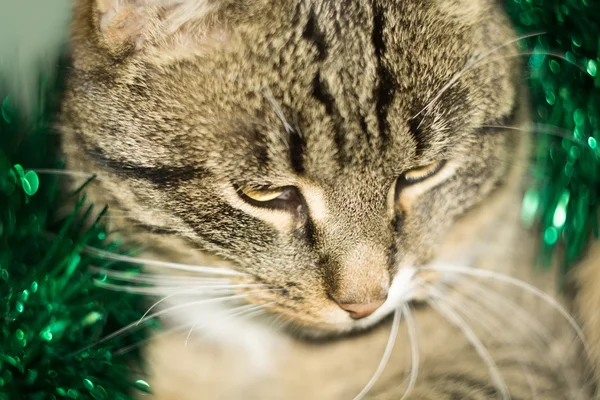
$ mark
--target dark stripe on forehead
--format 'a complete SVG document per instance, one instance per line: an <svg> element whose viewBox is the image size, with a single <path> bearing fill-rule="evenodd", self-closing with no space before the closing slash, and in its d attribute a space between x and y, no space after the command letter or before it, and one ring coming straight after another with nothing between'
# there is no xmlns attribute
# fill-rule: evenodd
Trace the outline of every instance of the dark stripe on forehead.
<svg viewBox="0 0 600 400"><path fill-rule="evenodd" d="M289 140L290 156L292 169L298 174L302 174L304 171L304 155L306 147L306 143L305 139L299 130L299 128L295 128L289 132Z"/></svg>
<svg viewBox="0 0 600 400"><path fill-rule="evenodd" d="M318 71L313 80L313 95L325 108L327 114L332 120L334 124L334 140L337 148L337 152L340 163L344 163L346 158L344 149L346 144L346 139L344 135L343 122L343 118L337 106L334 98L329 91L325 82L322 81L320 73Z"/></svg>
<svg viewBox="0 0 600 400"><path fill-rule="evenodd" d="M328 54L328 48L327 43L325 37L317 23L316 16L313 8L311 8L308 20L304 28L302 36L303 38L312 42L317 48L318 52L317 61L323 61L327 58Z"/></svg>
<svg viewBox="0 0 600 400"><path fill-rule="evenodd" d="M409 132L412 138L416 144L416 156L418 157L422 155L427 147L427 142L423 134L422 127L423 117L419 114L409 120Z"/></svg>
<svg viewBox="0 0 600 400"><path fill-rule="evenodd" d="M374 90L374 96L376 100L376 108L379 130L379 134L382 145L385 145L389 140L389 133L390 129L388 119L388 113L389 107L393 101L397 90L393 75L385 65L384 60L387 48L385 41L384 34L386 19L384 10L377 0L373 0L373 23L372 40L378 65L377 69L378 81L377 85Z"/></svg>

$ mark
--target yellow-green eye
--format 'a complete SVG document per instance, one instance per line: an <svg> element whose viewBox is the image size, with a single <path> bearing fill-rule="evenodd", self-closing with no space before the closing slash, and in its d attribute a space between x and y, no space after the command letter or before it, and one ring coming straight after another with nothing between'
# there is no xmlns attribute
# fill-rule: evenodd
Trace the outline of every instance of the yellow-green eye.
<svg viewBox="0 0 600 400"><path fill-rule="evenodd" d="M410 170L403 174L404 181L408 184L412 184L417 183L426 179L434 175L441 170L445 163L445 160L441 160L424 165Z"/></svg>
<svg viewBox="0 0 600 400"><path fill-rule="evenodd" d="M259 202L268 202L276 199L280 197L285 194L286 188L265 189L255 190L257 189L244 188L240 188L241 192L246 196L252 200Z"/></svg>
<svg viewBox="0 0 600 400"><path fill-rule="evenodd" d="M298 189L292 186L288 186L275 188L266 187L257 189L245 187L238 187L234 185L239 196L247 203L253 206L272 209L284 209L294 211L298 211L298 207L303 204L303 199Z"/></svg>

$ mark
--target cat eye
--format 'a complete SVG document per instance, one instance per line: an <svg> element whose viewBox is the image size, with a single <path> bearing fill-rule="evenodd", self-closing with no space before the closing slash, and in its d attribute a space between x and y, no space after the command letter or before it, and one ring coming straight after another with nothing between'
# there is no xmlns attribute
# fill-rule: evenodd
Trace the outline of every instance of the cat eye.
<svg viewBox="0 0 600 400"><path fill-rule="evenodd" d="M281 196L285 194L285 189L281 188L271 189L258 190L247 188L242 188L241 191L244 195L253 200L259 202L267 202L276 199Z"/></svg>
<svg viewBox="0 0 600 400"><path fill-rule="evenodd" d="M295 209L301 204L301 196L297 188L289 186L288 187L270 188L261 188L257 189L244 187L236 187L236 191L241 198L249 204L257 207L274 208L280 209L284 208Z"/></svg>
<svg viewBox="0 0 600 400"><path fill-rule="evenodd" d="M445 160L441 160L422 166L413 169L406 172L402 175L406 183L411 184L417 183L425 180L431 177L439 172L445 164Z"/></svg>

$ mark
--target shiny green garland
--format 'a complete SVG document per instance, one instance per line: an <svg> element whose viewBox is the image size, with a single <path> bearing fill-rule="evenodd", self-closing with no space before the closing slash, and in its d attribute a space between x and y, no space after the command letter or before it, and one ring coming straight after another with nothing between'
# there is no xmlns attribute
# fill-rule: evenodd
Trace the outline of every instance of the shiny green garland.
<svg viewBox="0 0 600 400"><path fill-rule="evenodd" d="M523 202L522 217L525 224L539 226L541 238L541 263L548 266L557 249L563 250L562 267L565 273L583 255L591 235L598 237L598 213L600 202L600 0L506 0L509 13L520 34L541 33L536 36L519 41L520 50L528 56L526 60L528 79L533 106L533 118L536 125L536 159L534 163L534 184L527 192Z"/></svg>
<svg viewBox="0 0 600 400"><path fill-rule="evenodd" d="M41 107L33 120L23 118L0 83L0 400L34 399L131 399L136 387L143 390L148 388L131 367L140 367L135 351L119 357L113 351L145 340L145 331L140 329L96 345L99 339L119 328L139 319L141 315L137 297L121 292L110 292L99 287L96 281L103 276L93 275L91 266L138 272L138 266L123 265L92 257L84 251L88 246L118 253L123 246L111 238L101 224L103 211L91 226L84 223L94 214L93 206L85 206L85 198L79 191L70 194L59 188L59 174L54 170L62 167L56 151L59 135L51 129L51 118L60 100L60 80L53 81L44 79L40 89ZM60 207L67 205L72 211L55 222Z"/></svg>

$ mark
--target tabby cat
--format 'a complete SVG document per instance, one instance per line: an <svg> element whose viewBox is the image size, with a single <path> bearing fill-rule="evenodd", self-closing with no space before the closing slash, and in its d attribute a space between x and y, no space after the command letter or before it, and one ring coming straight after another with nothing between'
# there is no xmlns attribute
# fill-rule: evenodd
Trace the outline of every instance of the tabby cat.
<svg viewBox="0 0 600 400"><path fill-rule="evenodd" d="M69 169L99 174L90 196L111 206L111 224L147 246L148 273L137 278L153 285L139 291L161 296L146 316L160 315L167 324L143 349L151 371L149 382L155 399L510 399L591 399L592 393L581 331L560 303L571 306L558 292L556 274L533 269L537 239L521 226L519 211L531 147L525 86L516 37L498 0L79 0L75 2L71 44L73 65L59 122ZM584 292L578 304L593 302L594 292Z"/></svg>

